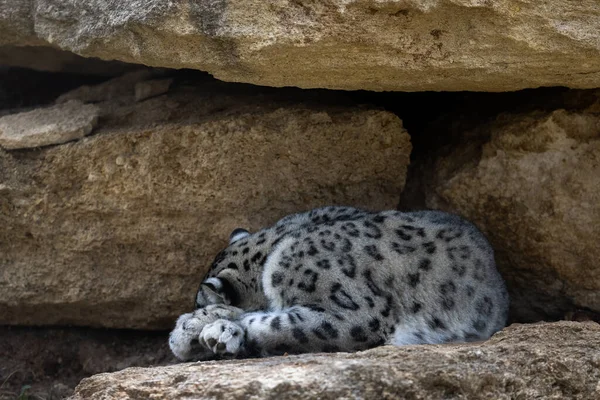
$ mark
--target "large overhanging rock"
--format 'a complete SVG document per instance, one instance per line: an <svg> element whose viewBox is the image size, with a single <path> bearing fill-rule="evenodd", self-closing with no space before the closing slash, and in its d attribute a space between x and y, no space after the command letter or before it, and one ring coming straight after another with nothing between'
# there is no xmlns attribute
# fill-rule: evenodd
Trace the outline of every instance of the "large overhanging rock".
<svg viewBox="0 0 600 400"><path fill-rule="evenodd" d="M541 86L598 87L600 79L600 9L596 0L565 1L561 0L536 1L438 0L368 1L338 0L327 1L288 0L266 1L235 0L166 1L162 0L133 1L82 0L0 0L0 45L51 45L83 55L163 67L199 69L210 72L220 79L265 85L380 90L502 91Z"/></svg>
<svg viewBox="0 0 600 400"><path fill-rule="evenodd" d="M516 398L520 399L567 398L591 399L600 397L600 324L564 322L552 324L524 325L508 328L483 344L440 345L396 347L387 346L355 354L319 354L251 360L195 363L153 368L130 368L115 373L98 375L82 380L71 400L164 398L173 399L310 399L447 399L451 398L490 399Z"/></svg>
<svg viewBox="0 0 600 400"><path fill-rule="evenodd" d="M580 308L600 313L600 247L598 243L600 231L600 119L597 103L589 111L569 112L564 110L502 115L496 119L462 135L462 142L437 159L424 180L427 184L427 206L453 210L475 222L491 240L501 272L508 282L514 316L523 320L536 320L544 318L561 318L565 313Z"/></svg>
<svg viewBox="0 0 600 400"><path fill-rule="evenodd" d="M239 226L256 230L290 213L330 204L344 204L379 209L395 208L403 186L411 148L410 139L398 117L388 112L356 106L328 106L261 94L259 90L235 89L224 83L212 89L209 83L187 88L183 86L171 93L135 103L134 88L152 87L152 82L137 84L129 78L148 78L143 72L118 79L105 87L104 96L113 100L102 101L103 90L81 89L59 99L96 100L101 115L95 135L64 145L26 151L0 152L0 324L67 324L127 328L171 328L178 314L189 311L200 280L218 251L226 245L230 231ZM154 86L159 94L168 88L161 79Z"/></svg>

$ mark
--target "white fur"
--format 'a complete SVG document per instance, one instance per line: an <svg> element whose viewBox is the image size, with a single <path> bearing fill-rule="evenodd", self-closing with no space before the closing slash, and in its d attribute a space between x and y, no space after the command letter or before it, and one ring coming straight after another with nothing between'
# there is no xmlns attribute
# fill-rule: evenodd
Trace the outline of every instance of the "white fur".
<svg viewBox="0 0 600 400"><path fill-rule="evenodd" d="M234 355L238 353L243 343L244 337L244 330L234 322L222 319L220 319L205 326L200 334L201 340L207 348L210 348L214 354L219 354L223 355L228 353ZM215 342L214 346L210 346L211 341Z"/></svg>
<svg viewBox="0 0 600 400"><path fill-rule="evenodd" d="M281 297L276 292L272 286L270 278L273 270L274 271L280 268L277 265L281 258L282 252L288 248L295 240L289 237L282 240L275 246L265 262L264 268L264 272L262 276L263 289L266 297L271 299L271 308L276 309L282 309L283 305Z"/></svg>
<svg viewBox="0 0 600 400"><path fill-rule="evenodd" d="M230 237L230 244L249 236L251 234L247 231L241 231Z"/></svg>
<svg viewBox="0 0 600 400"><path fill-rule="evenodd" d="M175 356L179 359L184 361L195 358L204 358L213 355L212 349L206 347L201 339L201 335L204 329L209 325L218 320L223 320L223 318L234 319L244 312L240 308L218 304L220 305L210 305L205 308L196 310L192 313L187 313L180 316L177 321L174 330L170 333L169 344L170 348ZM191 345L194 341L198 341L196 346Z"/></svg>
<svg viewBox="0 0 600 400"><path fill-rule="evenodd" d="M208 283L214 285L215 288L219 290L222 289L222 284L220 279L218 278L212 277L205 280L204 283Z"/></svg>

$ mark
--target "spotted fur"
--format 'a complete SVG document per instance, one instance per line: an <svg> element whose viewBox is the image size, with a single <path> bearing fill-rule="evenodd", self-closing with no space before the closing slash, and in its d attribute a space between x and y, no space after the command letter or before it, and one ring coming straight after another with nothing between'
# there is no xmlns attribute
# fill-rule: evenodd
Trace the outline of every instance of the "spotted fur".
<svg viewBox="0 0 600 400"><path fill-rule="evenodd" d="M484 237L474 226L458 216L436 211L402 212L392 211L372 212L346 207L327 207L285 217L273 226L252 234L239 228L232 232L230 245L217 255L196 297L196 311L180 317L170 337L170 345L176 356L183 360L210 358L218 355L243 356L311 352L356 351L384 344L398 345L473 341L486 339L506 324L509 300L504 283L496 269L492 249ZM206 317L215 303L228 310L230 317Z"/></svg>

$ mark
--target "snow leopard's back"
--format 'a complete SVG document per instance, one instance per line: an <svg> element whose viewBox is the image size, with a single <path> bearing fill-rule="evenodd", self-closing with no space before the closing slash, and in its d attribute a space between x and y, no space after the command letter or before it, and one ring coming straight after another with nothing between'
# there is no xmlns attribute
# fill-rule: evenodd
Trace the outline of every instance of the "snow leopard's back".
<svg viewBox="0 0 600 400"><path fill-rule="evenodd" d="M505 325L508 312L508 297L504 283L496 269L492 250L484 237L474 226L458 216L436 211L425 211L406 213L388 211L377 213L368 213L321 215L313 222L302 224L278 243L266 261L262 278L264 292L274 309L283 309L300 304L311 304L359 319L358 314L369 315L368 324L388 333L387 341L397 344L434 343L485 339Z"/></svg>

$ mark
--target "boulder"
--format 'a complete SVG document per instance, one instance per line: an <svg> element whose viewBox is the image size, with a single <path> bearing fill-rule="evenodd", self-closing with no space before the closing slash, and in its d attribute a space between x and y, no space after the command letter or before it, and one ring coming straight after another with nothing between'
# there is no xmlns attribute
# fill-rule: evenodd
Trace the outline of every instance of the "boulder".
<svg viewBox="0 0 600 400"><path fill-rule="evenodd" d="M152 368L130 368L114 373L106 373L83 379L70 400L163 398L176 399L212 399L216 398L239 399L338 399L343 398L378 399L442 399L457 398L480 399L524 399L557 398L592 399L600 397L600 325L593 323L560 322L562 323L512 326L495 335L487 342L477 344L429 345L397 347L387 346L357 353L313 354L244 360L191 363Z"/></svg>
<svg viewBox="0 0 600 400"><path fill-rule="evenodd" d="M121 328L170 329L178 315L191 309L196 291L214 256L227 244L229 234L236 226L257 230L288 214L332 203L378 209L394 209L404 183L411 148L410 139L399 118L389 112L355 105L327 105L326 95L319 95L317 103L299 97L286 99L255 89L216 83L193 85L180 82L169 93L135 102L135 83L129 83L130 92L119 97L109 83L104 84L109 93L104 97L93 90L79 90L68 98L92 96L102 114L94 134L72 143L27 151L0 151L0 324L21 325L78 325Z"/></svg>
<svg viewBox="0 0 600 400"><path fill-rule="evenodd" d="M21 46L53 46L85 56L172 68L188 68L206 71L223 80L274 86L293 86L315 88L421 91L504 91L544 86L564 86L576 88L597 87L600 79L600 13L596 0L565 1L561 0L533 1L444 0L366 1L335 0L324 2L301 0L282 0L262 2L239 0L164 1L160 0L134 1L74 0L67 2L59 0L0 0L0 45Z"/></svg>
<svg viewBox="0 0 600 400"><path fill-rule="evenodd" d="M600 248L597 241L600 235L600 117L596 111L598 105L591 105L588 111L567 111L563 109L516 114L504 114L492 121L462 134L460 142L441 154L429 169L426 202L429 207L453 210L473 221L486 233L495 250L499 269L507 281L511 297L513 316L522 321L562 318L565 313L581 309L600 313Z"/></svg>

